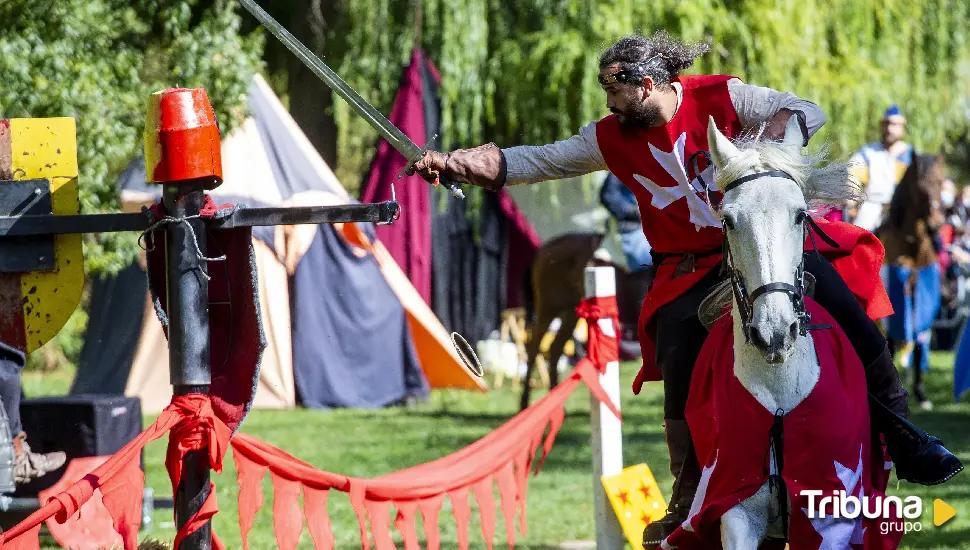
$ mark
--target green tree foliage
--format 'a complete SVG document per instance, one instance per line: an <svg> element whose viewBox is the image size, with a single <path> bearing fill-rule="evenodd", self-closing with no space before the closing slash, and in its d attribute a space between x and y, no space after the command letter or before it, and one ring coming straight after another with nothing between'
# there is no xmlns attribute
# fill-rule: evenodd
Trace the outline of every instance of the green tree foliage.
<svg viewBox="0 0 970 550"><path fill-rule="evenodd" d="M846 156L864 143L878 138L877 120L888 104L897 102L909 118L908 139L925 152L945 149L968 125L970 89L970 1L820 0L815 2L751 0L659 0L651 2L632 0L422 0L422 45L443 73L443 134L448 148L469 146L492 140L501 146L545 143L574 134L582 124L605 115L604 97L595 80L598 54L616 39L635 32L649 34L661 27L687 41L709 41L714 47L689 72L734 74L747 82L787 90L821 104L830 120L819 135L837 155ZM330 26L327 57L348 82L385 112L389 111L402 66L407 63L416 34L414 0L343 0L337 22ZM339 132L337 173L347 186L355 185L367 167L376 135L339 100L335 101Z"/></svg>
<svg viewBox="0 0 970 550"><path fill-rule="evenodd" d="M243 95L254 72L261 70L262 32L246 35L240 32L241 14L232 0L0 0L0 118L69 116L76 119L80 170L79 187L82 213L110 212L119 209L114 182L129 162L142 151L145 107L151 93L171 87L206 87L224 135L238 125L242 115ZM139 252L133 232L84 236L85 265L88 278L101 273L111 273L129 264ZM76 362L87 317L82 305L56 339L30 357L30 364L50 366Z"/></svg>
<svg viewBox="0 0 970 550"><path fill-rule="evenodd" d="M142 150L145 107L152 92L172 87L206 87L224 134L239 123L244 93L253 73L261 68L262 34L244 35L239 32L241 16L234 1L224 0L3 0L0 7L0 117L76 117L80 171L79 183L82 214L118 210L114 184L124 167ZM133 233L87 236L84 242L87 273L112 272L131 262L138 251Z"/></svg>

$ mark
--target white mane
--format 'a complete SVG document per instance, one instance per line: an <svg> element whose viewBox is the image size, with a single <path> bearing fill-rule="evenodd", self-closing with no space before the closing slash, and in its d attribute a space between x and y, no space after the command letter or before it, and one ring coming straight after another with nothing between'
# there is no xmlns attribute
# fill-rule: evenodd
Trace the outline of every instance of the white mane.
<svg viewBox="0 0 970 550"><path fill-rule="evenodd" d="M716 180L719 188L723 188L730 182L751 173L768 170L781 170L791 175L800 187L804 197L810 208L814 209L827 206L841 207L845 201L857 201L862 197L863 186L849 171L850 164L846 162L827 162L827 148L823 147L818 152L796 151L778 142L760 139L760 135L731 141L742 153L716 173Z"/></svg>
<svg viewBox="0 0 970 550"><path fill-rule="evenodd" d="M715 177L718 188L722 189L732 181L752 173L770 170L781 170L791 175L800 188L810 209L814 210L813 215L823 214L830 207L840 208L847 201L859 201L863 194L863 185L849 172L850 162L827 162L827 148L823 147L813 154L803 150L797 152L779 142L760 139L760 134L750 137L743 137L731 141L742 152L721 169L716 171ZM721 317L728 313L726 307L732 303L733 294L729 279L725 280L714 288L702 302L698 310L700 319L708 329Z"/></svg>

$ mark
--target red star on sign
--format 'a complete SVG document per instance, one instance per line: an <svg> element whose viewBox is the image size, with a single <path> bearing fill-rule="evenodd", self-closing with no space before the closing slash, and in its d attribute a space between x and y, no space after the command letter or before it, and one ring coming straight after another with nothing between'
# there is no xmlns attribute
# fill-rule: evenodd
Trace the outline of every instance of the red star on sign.
<svg viewBox="0 0 970 550"><path fill-rule="evenodd" d="M649 524L650 522L650 518L645 512L641 512L640 520L645 524Z"/></svg>
<svg viewBox="0 0 970 550"><path fill-rule="evenodd" d="M618 497L624 505L629 505L630 503L628 497L628 492L624 490L622 490L618 493Z"/></svg>
<svg viewBox="0 0 970 550"><path fill-rule="evenodd" d="M643 495L644 499L648 499L651 493L651 489L644 484L642 482L639 490Z"/></svg>

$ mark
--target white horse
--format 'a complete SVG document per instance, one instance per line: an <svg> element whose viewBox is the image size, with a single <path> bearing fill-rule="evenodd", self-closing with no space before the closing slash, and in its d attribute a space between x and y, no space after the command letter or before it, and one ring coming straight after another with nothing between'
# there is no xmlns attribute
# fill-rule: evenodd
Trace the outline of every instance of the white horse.
<svg viewBox="0 0 970 550"><path fill-rule="evenodd" d="M735 146L709 120L708 139L718 187L725 192L719 209L726 235L728 256L724 259L733 268L738 288L727 285L721 290L723 299L733 294L734 372L741 384L769 411L790 411L812 392L820 377L820 366L810 332L800 330L802 321L795 305L803 284L800 280L805 237L805 222L810 202L832 203L852 197L856 193L843 165L817 166L817 158L802 154L803 137L795 116L789 121L783 143L755 140ZM757 492L728 511L721 519L722 546L727 550L756 548L767 536L783 538L781 521L770 520L790 511L780 510L778 498L772 495L767 481ZM772 454L771 469L774 474L778 466Z"/></svg>

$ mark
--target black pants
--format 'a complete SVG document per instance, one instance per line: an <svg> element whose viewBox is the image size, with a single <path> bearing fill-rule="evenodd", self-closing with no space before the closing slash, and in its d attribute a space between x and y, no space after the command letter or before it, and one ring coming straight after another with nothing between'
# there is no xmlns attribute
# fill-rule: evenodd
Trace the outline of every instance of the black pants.
<svg viewBox="0 0 970 550"><path fill-rule="evenodd" d="M12 437L16 437L22 430L20 412L21 384L21 373L25 364L25 357L23 353L0 342L0 399L2 399L4 411L7 417Z"/></svg>
<svg viewBox="0 0 970 550"><path fill-rule="evenodd" d="M843 330L866 369L866 380L871 392L878 396L886 396L887 405L899 414L905 415L908 396L899 383L898 375L891 361L883 358L888 343L877 325L869 317L840 275L828 261L813 252L806 252L804 258L804 269L815 277L816 283L813 299L828 311ZM692 288L672 302L658 309L656 313L656 363L663 373L665 394L664 413L665 419L684 420L692 372L708 331L698 318L698 308L701 301L724 277L719 264Z"/></svg>

